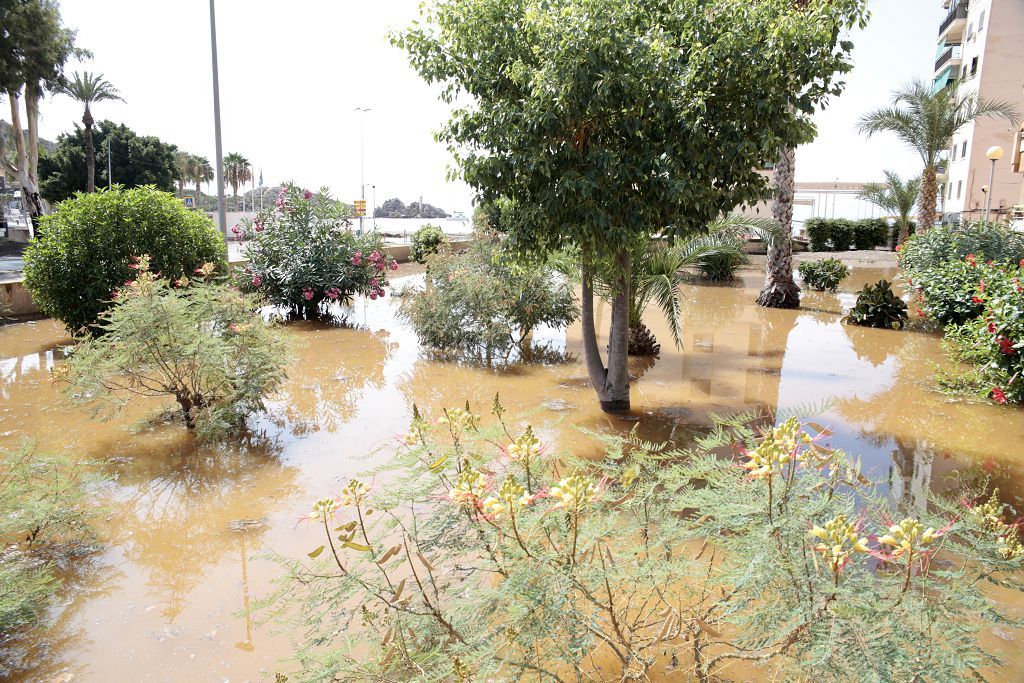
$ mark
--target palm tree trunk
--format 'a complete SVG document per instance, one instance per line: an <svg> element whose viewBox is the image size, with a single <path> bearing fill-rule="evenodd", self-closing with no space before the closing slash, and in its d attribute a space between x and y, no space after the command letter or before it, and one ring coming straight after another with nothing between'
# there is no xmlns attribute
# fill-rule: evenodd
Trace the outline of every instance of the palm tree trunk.
<svg viewBox="0 0 1024 683"><path fill-rule="evenodd" d="M904 244L909 237L909 217L902 217L900 220L900 226L898 240L898 244L900 245Z"/></svg>
<svg viewBox="0 0 1024 683"><path fill-rule="evenodd" d="M597 393L602 411L613 413L622 413L630 411L630 397L628 369L629 293L628 287L631 262L628 250L621 250L616 258L621 273L616 294L612 301L607 368L602 361L595 330L593 300L593 278L588 266L584 264L582 271L582 337L584 358L591 384Z"/></svg>
<svg viewBox="0 0 1024 683"><path fill-rule="evenodd" d="M772 207L773 216L783 229L783 235L769 244L766 260L766 283L757 300L759 306L778 308L798 308L800 301L800 289L795 283L792 273L792 219L795 188L795 149L786 148L781 151L779 160L775 168L773 178L777 193L775 202Z"/></svg>
<svg viewBox="0 0 1024 683"><path fill-rule="evenodd" d="M87 173L86 192L91 193L95 192L95 154L92 129L94 121L89 108L87 104L82 120L85 129L86 139Z"/></svg>
<svg viewBox="0 0 1024 683"><path fill-rule="evenodd" d="M927 166L923 172L921 191L921 197L919 207L919 219L917 229L918 234L928 231L934 224L935 218L935 207L937 194L936 177L936 172L934 166Z"/></svg>

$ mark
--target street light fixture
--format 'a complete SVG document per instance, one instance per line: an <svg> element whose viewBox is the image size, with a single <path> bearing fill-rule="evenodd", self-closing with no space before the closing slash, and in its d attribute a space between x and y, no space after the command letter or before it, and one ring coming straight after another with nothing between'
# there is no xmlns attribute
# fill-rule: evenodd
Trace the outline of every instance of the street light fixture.
<svg viewBox="0 0 1024 683"><path fill-rule="evenodd" d="M984 220L987 223L989 219L992 191L994 184L994 170L997 161L1003 157L1004 151L1002 147L997 145L989 148L986 152L986 156L991 162L990 175L990 179L986 196Z"/></svg>
<svg viewBox="0 0 1024 683"><path fill-rule="evenodd" d="M361 193L360 198L365 200L365 158L364 135L364 114L373 110L367 107L356 107L354 110L360 114L360 144L361 166L361 173L360 177ZM361 235L363 231L363 216L359 216L359 231Z"/></svg>

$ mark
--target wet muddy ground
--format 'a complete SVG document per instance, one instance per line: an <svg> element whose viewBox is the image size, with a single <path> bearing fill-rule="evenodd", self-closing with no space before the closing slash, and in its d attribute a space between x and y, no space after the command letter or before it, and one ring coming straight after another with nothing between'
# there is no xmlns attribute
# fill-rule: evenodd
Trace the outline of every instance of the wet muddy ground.
<svg viewBox="0 0 1024 683"><path fill-rule="evenodd" d="M951 398L935 391L934 367L948 364L936 334L847 327L838 321L861 284L894 276L894 268L856 267L838 295L807 293L800 311L763 310L753 304L763 276L752 266L732 285L687 285L683 348L675 350L664 322L651 312L647 322L664 346L658 360L633 359L633 414L621 418L600 413L580 359L579 328L536 336L547 349L540 362L492 367L433 359L394 314L395 300L358 301L348 317L353 327L296 323L287 329L292 356L288 382L267 413L252 420L252 436L240 444L201 448L177 425L130 429L157 406L141 402L114 421L98 423L85 411L69 408L48 376L69 341L58 324L48 320L0 327L0 447L15 447L30 438L42 449L89 461L107 477L100 494L108 512L99 523L105 549L76 576L70 576L48 627L26 635L5 653L0 676L33 681L271 681L275 671L289 672L290 637L253 624L241 614L251 601L269 591L281 568L260 556L267 550L297 558L319 544L318 530L296 523L316 498L335 494L344 480L383 461L408 424L413 403L431 413L469 401L485 410L497 391L510 411L529 411L541 437L575 453L598 455L597 446L576 427L623 431L637 424L644 436L683 445L709 425L711 413L794 411L832 426L834 444L862 457L865 471L884 482L893 498L924 506L927 490L948 487L952 476L989 477L1013 496L1024 490L1024 410ZM985 634L986 646L1012 656L1004 680L1021 680L1021 633L1002 631Z"/></svg>

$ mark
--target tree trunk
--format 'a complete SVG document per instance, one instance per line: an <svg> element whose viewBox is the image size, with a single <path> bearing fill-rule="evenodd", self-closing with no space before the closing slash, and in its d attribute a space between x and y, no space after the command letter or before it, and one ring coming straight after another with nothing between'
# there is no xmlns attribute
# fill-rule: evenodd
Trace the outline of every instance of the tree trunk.
<svg viewBox="0 0 1024 683"><path fill-rule="evenodd" d="M898 244L900 245L904 244L909 237L909 218L905 217L900 219L900 226L898 240Z"/></svg>
<svg viewBox="0 0 1024 683"><path fill-rule="evenodd" d="M22 193L22 201L30 216L34 235L38 219L43 214L43 209L34 173L32 171L33 165L31 161L31 141L27 149L24 132L22 127L19 100L20 96L17 91L9 90L7 94L10 100L12 120L12 134L14 138L18 161L17 171ZM32 107L26 102L26 110L38 112L37 107ZM28 116L31 124L32 115Z"/></svg>
<svg viewBox="0 0 1024 683"><path fill-rule="evenodd" d="M781 151L779 160L775 167L773 179L777 192L776 199L772 207L773 216L782 228L783 234L780 239L774 240L767 249L765 286L759 295L757 303L763 307L784 308L798 308L800 301L800 290L793 279L792 268L792 219L795 188L795 149L786 148Z"/></svg>
<svg viewBox="0 0 1024 683"><path fill-rule="evenodd" d="M94 121L89 108L87 104L82 120L85 129L86 139L87 173L86 192L91 193L95 192L95 154L92 129Z"/></svg>
<svg viewBox="0 0 1024 683"><path fill-rule="evenodd" d="M935 208L937 193L935 167L930 165L925 168L923 172L921 191L921 197L919 205L919 219L917 228L917 232L922 233L928 230L934 225L935 217Z"/></svg>
<svg viewBox="0 0 1024 683"><path fill-rule="evenodd" d="M622 413L630 411L630 400L628 379L629 284L631 261L628 250L622 249L616 258L620 273L617 291L612 301L607 367L603 364L598 344L594 320L593 285L592 275L587 264L583 265L582 308L582 337L584 357L590 381L598 395L602 411L613 413Z"/></svg>

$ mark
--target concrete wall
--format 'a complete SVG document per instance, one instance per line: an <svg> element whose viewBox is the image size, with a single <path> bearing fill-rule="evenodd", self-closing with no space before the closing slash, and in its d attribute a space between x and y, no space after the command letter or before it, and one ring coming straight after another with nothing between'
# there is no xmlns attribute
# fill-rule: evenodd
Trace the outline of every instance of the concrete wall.
<svg viewBox="0 0 1024 683"><path fill-rule="evenodd" d="M19 316L37 314L39 310L32 300L31 294L21 280L0 283L0 314Z"/></svg>

